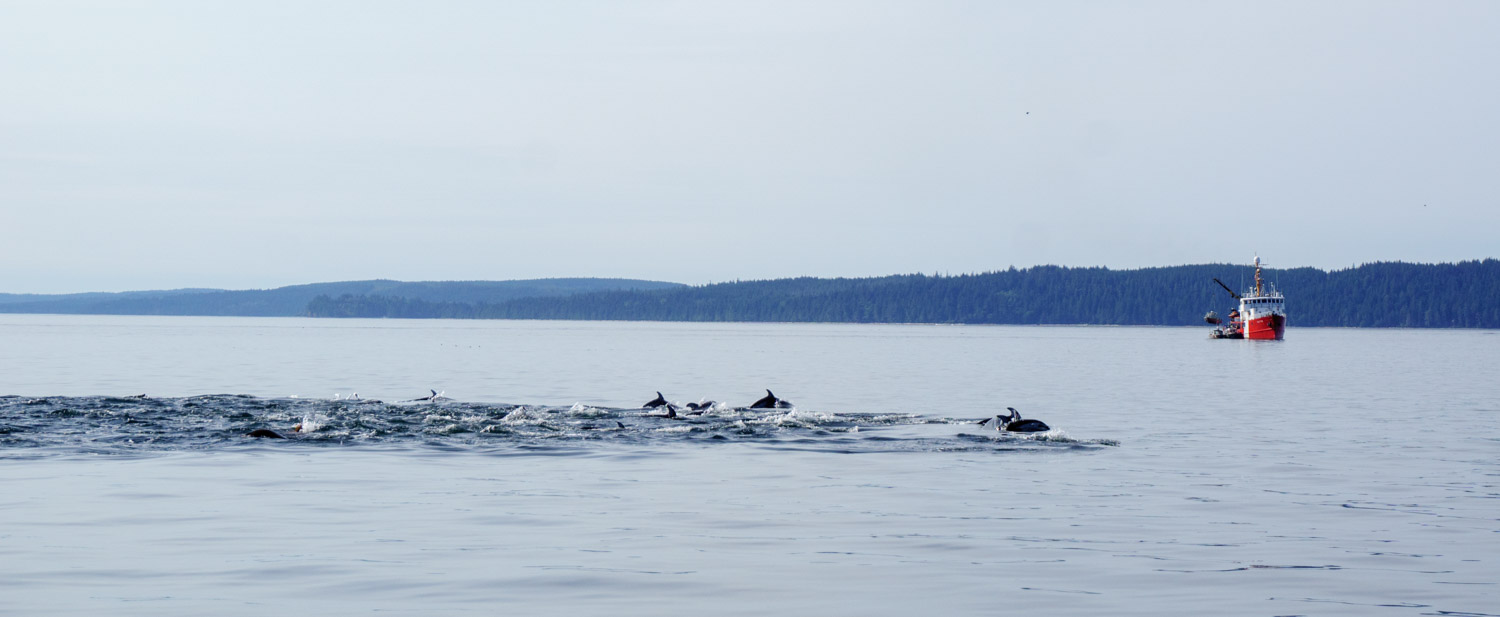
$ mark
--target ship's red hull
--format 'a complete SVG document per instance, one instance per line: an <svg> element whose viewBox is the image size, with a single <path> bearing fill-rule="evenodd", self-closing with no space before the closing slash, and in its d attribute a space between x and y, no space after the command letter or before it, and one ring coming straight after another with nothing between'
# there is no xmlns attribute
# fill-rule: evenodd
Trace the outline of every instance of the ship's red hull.
<svg viewBox="0 0 1500 617"><path fill-rule="evenodd" d="M1250 320L1243 325L1244 338L1259 340L1282 340L1284 336L1285 324L1285 316L1275 314Z"/></svg>

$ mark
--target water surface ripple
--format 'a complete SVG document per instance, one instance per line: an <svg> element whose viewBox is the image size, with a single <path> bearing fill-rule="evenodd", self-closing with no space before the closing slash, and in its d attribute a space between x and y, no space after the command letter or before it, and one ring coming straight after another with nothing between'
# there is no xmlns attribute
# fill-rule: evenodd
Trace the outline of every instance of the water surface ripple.
<svg viewBox="0 0 1500 617"><path fill-rule="evenodd" d="M636 615L1280 615L1355 616L1500 615L1500 381L1500 332L1298 329L1294 316L1285 342L1210 341L1202 328L1017 327L356 320L0 315L0 448L0 615L528 614ZM727 405L676 420L639 408L657 389L679 405L702 396L746 406L768 388L798 403L793 409L749 410ZM1005 435L974 424L1010 406L1055 428L1042 436ZM288 439L249 439L256 428L288 434ZM452 399L413 400L433 388Z"/></svg>

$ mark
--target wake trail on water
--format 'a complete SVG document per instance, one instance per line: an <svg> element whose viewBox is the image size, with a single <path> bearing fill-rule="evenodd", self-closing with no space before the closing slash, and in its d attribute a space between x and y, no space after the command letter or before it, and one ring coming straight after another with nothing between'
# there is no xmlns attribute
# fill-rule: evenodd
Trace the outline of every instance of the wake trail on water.
<svg viewBox="0 0 1500 617"><path fill-rule="evenodd" d="M1058 429L1040 433L1008 433L979 426L973 420L902 413L823 412L798 409L747 409L720 404L673 418L657 410L597 406L581 403L565 406L461 402L443 397L396 402L350 398L316 399L219 394L183 397L42 397L0 396L0 456L31 456L47 454L123 454L272 446L293 448L314 447L396 446L587 453L609 445L665 447L690 444L746 443L764 447L842 453L909 451L1072 451L1117 446L1119 442L1107 439L1077 439ZM258 429L273 431L287 439L258 439L247 436Z"/></svg>

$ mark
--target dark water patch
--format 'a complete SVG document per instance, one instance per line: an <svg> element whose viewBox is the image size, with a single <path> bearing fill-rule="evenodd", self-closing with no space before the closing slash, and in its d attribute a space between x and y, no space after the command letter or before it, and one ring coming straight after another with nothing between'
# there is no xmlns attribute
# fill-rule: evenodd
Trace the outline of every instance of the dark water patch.
<svg viewBox="0 0 1500 617"><path fill-rule="evenodd" d="M1102 592L1099 592L1084 590L1060 589L1029 587L1021 587L1020 589L1024 591L1031 591L1046 592L1068 594L1097 595L1102 595Z"/></svg>
<svg viewBox="0 0 1500 617"><path fill-rule="evenodd" d="M1219 570L1224 572L1258 570L1327 570L1331 571L1345 569L1341 566L1335 565L1276 565L1256 564L1243 567L1224 570Z"/></svg>
<svg viewBox="0 0 1500 617"><path fill-rule="evenodd" d="M1284 598L1272 597L1267 600L1274 601L1288 601L1313 603L1340 604L1338 605L1386 608L1430 608L1431 605L1400 602L1396 603L1368 603L1318 598Z"/></svg>
<svg viewBox="0 0 1500 617"><path fill-rule="evenodd" d="M569 455L605 444L642 445L749 443L771 448L837 453L923 451L1058 451L1087 450L1119 445L1111 440L1078 440L1060 431L1029 434L978 431L969 420L886 413L836 413L715 407L700 415L670 418L654 411L574 405L570 407L461 402L447 399L390 403L355 399L267 399L244 395L220 394L176 398L124 397L0 397L0 452L9 457L38 453L117 454L233 448L291 448L369 446L406 446L438 451L514 452L547 455ZM286 439L249 437L256 430Z"/></svg>

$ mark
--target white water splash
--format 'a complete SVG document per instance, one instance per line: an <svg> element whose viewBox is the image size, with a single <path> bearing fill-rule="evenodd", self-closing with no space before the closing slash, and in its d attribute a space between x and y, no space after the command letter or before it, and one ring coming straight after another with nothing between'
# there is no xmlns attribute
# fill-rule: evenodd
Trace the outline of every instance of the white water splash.
<svg viewBox="0 0 1500 617"><path fill-rule="evenodd" d="M576 402L567 410L567 414L574 417L589 418L605 417L611 415L608 410L595 407L580 402Z"/></svg>
<svg viewBox="0 0 1500 617"><path fill-rule="evenodd" d="M526 406L521 406L511 411L499 421L504 424L540 424L545 418L545 414Z"/></svg>
<svg viewBox="0 0 1500 617"><path fill-rule="evenodd" d="M299 423L299 427L298 432L305 433L313 433L324 427L328 421L327 417L322 414L310 411L303 415Z"/></svg>

